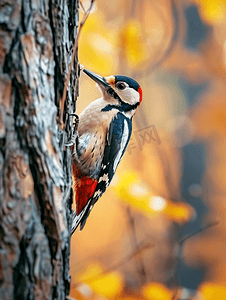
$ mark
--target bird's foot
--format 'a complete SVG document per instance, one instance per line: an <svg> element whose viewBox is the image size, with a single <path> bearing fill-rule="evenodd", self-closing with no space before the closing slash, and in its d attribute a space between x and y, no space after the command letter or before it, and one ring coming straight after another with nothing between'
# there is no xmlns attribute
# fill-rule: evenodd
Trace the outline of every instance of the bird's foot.
<svg viewBox="0 0 226 300"><path fill-rule="evenodd" d="M77 133L73 134L68 142L64 144L67 148L68 147L72 146L76 144L76 141L78 137L78 133L76 132Z"/></svg>

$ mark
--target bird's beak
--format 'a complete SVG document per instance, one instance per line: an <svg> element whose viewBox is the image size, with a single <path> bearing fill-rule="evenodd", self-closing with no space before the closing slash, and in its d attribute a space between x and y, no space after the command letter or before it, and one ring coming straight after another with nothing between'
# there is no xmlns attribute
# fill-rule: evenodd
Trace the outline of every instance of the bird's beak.
<svg viewBox="0 0 226 300"><path fill-rule="evenodd" d="M105 78L90 71L85 69L83 69L84 74L85 73L92 79L102 87L104 87L105 90L109 90L107 89L111 88L110 84L107 82Z"/></svg>

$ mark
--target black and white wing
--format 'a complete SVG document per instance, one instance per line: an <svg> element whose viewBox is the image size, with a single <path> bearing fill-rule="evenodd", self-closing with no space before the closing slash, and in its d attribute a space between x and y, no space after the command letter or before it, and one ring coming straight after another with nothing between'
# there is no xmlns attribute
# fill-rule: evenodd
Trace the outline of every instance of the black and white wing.
<svg viewBox="0 0 226 300"><path fill-rule="evenodd" d="M73 215L71 235L75 230L81 222L80 230L82 230L91 211L93 206L96 202L103 194L110 183L115 173L117 167L121 159L124 154L129 142L131 136L132 130L132 121L119 112L112 121L110 125L109 130L106 137L106 141L105 148L98 181L95 191L92 197L88 201L86 205L79 215L77 216L75 211Z"/></svg>
<svg viewBox="0 0 226 300"><path fill-rule="evenodd" d="M121 159L124 154L129 142L131 136L132 130L132 121L119 112L113 120L110 125L110 127L106 138L106 142L104 154L99 178L95 193L98 195L98 198L104 193L107 187L110 183L115 173L117 167Z"/></svg>

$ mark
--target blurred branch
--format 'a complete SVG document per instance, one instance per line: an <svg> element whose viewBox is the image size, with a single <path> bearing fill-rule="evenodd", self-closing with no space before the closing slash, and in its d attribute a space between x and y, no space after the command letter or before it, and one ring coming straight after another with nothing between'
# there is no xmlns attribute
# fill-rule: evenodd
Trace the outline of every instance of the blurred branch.
<svg viewBox="0 0 226 300"><path fill-rule="evenodd" d="M171 201L177 202L181 201L181 197L178 195L180 195L179 188L176 184L174 179L173 172L170 162L167 155L167 151L163 148L163 144L159 145L155 143L152 143L153 147L156 147L157 154L160 160L160 165L162 170L163 178L168 194L163 194L163 192L154 186L152 182L151 187L152 191L157 195L159 195L164 198L170 198Z"/></svg>
<svg viewBox="0 0 226 300"><path fill-rule="evenodd" d="M135 221L133 215L132 217L131 208L128 206L127 205L126 210L128 219L128 223L130 234L131 243L134 248L139 250L139 244L138 244L136 232L135 227ZM136 266L138 273L140 277L141 284L143 285L147 282L146 273L142 257L141 253L138 253L136 259Z"/></svg>
<svg viewBox="0 0 226 300"><path fill-rule="evenodd" d="M151 72L152 72L158 68L170 55L171 54L178 39L179 33L179 14L176 5L175 0L171 0L172 13L174 22L174 30L169 44L168 47L160 59L156 61L156 57L154 60L154 63L151 64L145 72L146 75Z"/></svg>
<svg viewBox="0 0 226 300"><path fill-rule="evenodd" d="M173 29L174 29L170 39L169 44L166 50L162 51L163 46L161 45L160 49L156 52L156 54L152 60L152 63L148 66L146 68L147 61L143 64L142 64L133 72L132 77L137 79L140 78L148 76L149 74L153 72L169 57L173 50L177 41L178 41L179 31L179 13L176 4L175 0L171 0L172 13L174 25L173 23ZM152 2L155 7L155 9L160 16L163 20L163 22L166 22L166 19L160 8L156 6L159 5L154 1ZM142 116L143 123L147 125L146 116L143 110L143 108L141 105L140 112ZM168 33L167 29L163 37L167 37ZM159 52L161 56L159 59Z"/></svg>
<svg viewBox="0 0 226 300"><path fill-rule="evenodd" d="M190 238L197 234L206 230L219 224L219 221L215 220L216 221L213 221L206 225L202 226L198 229L190 234L187 235L180 240L182 241L179 241L179 244L180 246Z"/></svg>
<svg viewBox="0 0 226 300"><path fill-rule="evenodd" d="M190 234L189 234L182 238L179 242L179 253L178 257L180 257L180 252L182 249L182 245L190 238L194 236L199 233L204 231L219 224L219 221L216 220L202 226L198 229ZM177 287L175 292L173 296L172 295L172 300L176 300L177 295L179 290L181 286L179 282L178 284L178 276L176 279L177 283Z"/></svg>
<svg viewBox="0 0 226 300"><path fill-rule="evenodd" d="M144 251L146 250L154 247L154 244L145 243L141 243L135 251L118 262L114 265L109 268L108 268L103 272L94 276L93 276L86 280L86 282L91 282L96 280L100 278L104 275L108 273L113 271L131 260L132 259L138 255L139 255ZM73 284L72 288L74 288L78 286L84 282L76 282L78 283Z"/></svg>
<svg viewBox="0 0 226 300"><path fill-rule="evenodd" d="M162 147L158 147L158 154L161 161L161 166L163 170L164 177L166 186L171 200L174 199L175 202L177 202L180 200L178 196L177 195L178 188L173 181L173 177L174 179L172 168L168 159L166 150L164 154L161 148Z"/></svg>
<svg viewBox="0 0 226 300"><path fill-rule="evenodd" d="M81 8L82 9L84 14L86 14L86 11L83 5L82 1L80 1L79 4Z"/></svg>
<svg viewBox="0 0 226 300"><path fill-rule="evenodd" d="M143 77L145 75L147 76L148 74L153 72L169 57L173 50L175 45L178 40L179 32L179 13L176 5L175 0L171 0L172 13L173 17L174 24L173 25L174 30L171 36L171 38L168 46L167 49L162 53L162 48L157 51L156 52L156 57L154 57L151 64L145 69L146 61L142 67L142 64L139 68L139 69L143 70L143 66L145 71L136 71L133 75L134 79L135 78ZM158 8L158 13L161 14L162 19L165 19L162 12ZM163 54L162 55L158 60L159 52ZM156 2L152 2L155 4L156 6Z"/></svg>
<svg viewBox="0 0 226 300"><path fill-rule="evenodd" d="M60 103L59 114L59 120L58 118L59 125L63 131L64 128L63 117L64 106L66 98L67 91L68 85L70 78L71 73L75 59L75 55L77 51L78 46L78 42L81 32L82 29L88 17L93 6L95 0L91 0L90 5L86 12L81 2L80 3L80 4L82 8L85 12L82 20L80 23L77 36L74 43L73 50L70 63L68 72L64 86L62 99L61 99Z"/></svg>
<svg viewBox="0 0 226 300"><path fill-rule="evenodd" d="M137 0L132 0L131 5L131 17L134 17L135 15L136 8L137 2Z"/></svg>

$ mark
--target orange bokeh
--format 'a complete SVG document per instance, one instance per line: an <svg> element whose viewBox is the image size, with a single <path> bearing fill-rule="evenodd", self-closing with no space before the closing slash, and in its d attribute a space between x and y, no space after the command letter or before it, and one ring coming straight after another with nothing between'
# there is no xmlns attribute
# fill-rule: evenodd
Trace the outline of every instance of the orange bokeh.
<svg viewBox="0 0 226 300"><path fill-rule="evenodd" d="M202 268L206 271L196 291L181 288L181 294L193 295L186 299L225 299L226 265L226 258L224 254L226 235L225 219L226 209L225 199L226 149L226 87L225 83L226 67L226 1L198 0L174 1L179 15L179 30L177 39L169 53L156 70L151 69L166 53L175 29L171 1L119 1L109 2L97 0L95 11L90 15L83 29L79 43L79 60L86 68L104 76L121 73L135 78L141 85L143 92L143 101L133 120L133 132L129 147L118 168L111 185L95 206L82 232L76 231L72 238L71 247L71 270L72 282L71 296L78 299L171 299L176 285L175 270L178 259L178 230L187 224L207 224L212 220L219 220L219 225L204 231L186 241L183 247L183 259L186 265L193 268ZM183 167L183 148L192 143L203 143L206 151L205 164L201 182L194 182L193 188L188 195L193 197L192 203L182 197ZM186 46L186 37L188 33L188 25L185 12L190 7L195 5L203 26L209 32L194 50ZM91 79L81 74L80 83L80 95L77 102L77 110L78 114L93 100L101 96ZM188 97L180 82L186 82L192 95L197 86L205 86L193 103L188 103ZM194 205L202 203L207 208L205 216L200 219ZM96 281L87 282L85 276L90 277L102 274ZM155 125L160 141L158 142L152 125Z"/></svg>

